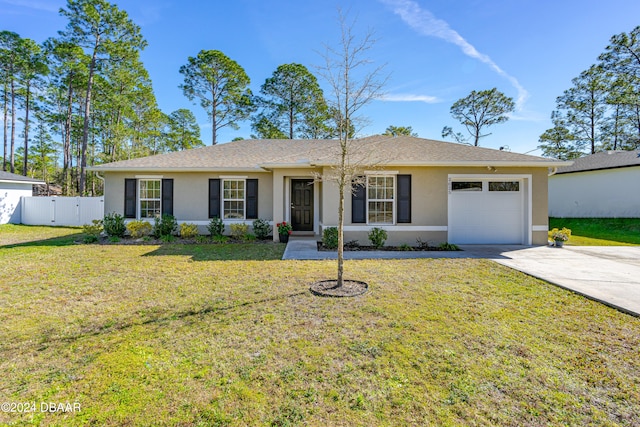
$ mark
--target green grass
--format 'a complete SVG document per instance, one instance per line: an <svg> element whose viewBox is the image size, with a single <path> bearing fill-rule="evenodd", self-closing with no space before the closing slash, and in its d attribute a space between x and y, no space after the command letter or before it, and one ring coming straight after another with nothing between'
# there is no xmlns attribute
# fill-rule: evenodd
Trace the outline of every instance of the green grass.
<svg viewBox="0 0 640 427"><path fill-rule="evenodd" d="M306 289L313 282L335 276L335 262L241 260L244 247L227 248L226 260L209 259L203 253L218 246L69 245L55 246L29 244L0 248L0 402L79 402L80 413L30 414L0 413L0 425L186 425L190 426L301 425L531 425L640 425L640 320L486 260L453 259L346 261L346 277L369 282L371 293L352 299L317 298Z"/></svg>
<svg viewBox="0 0 640 427"><path fill-rule="evenodd" d="M640 245L640 218L549 218L549 229L566 227L572 230L572 235L567 244L581 246L605 246L628 245Z"/></svg>

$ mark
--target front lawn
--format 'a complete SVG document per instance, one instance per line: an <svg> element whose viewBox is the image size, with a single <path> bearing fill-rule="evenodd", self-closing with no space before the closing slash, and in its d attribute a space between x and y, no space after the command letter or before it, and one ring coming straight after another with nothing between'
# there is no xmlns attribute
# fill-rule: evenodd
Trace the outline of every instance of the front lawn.
<svg viewBox="0 0 640 427"><path fill-rule="evenodd" d="M640 245L640 218L549 218L549 229L566 227L572 230L572 237L566 244L581 246L600 246L633 245Z"/></svg>
<svg viewBox="0 0 640 427"><path fill-rule="evenodd" d="M313 281L335 277L335 261L242 260L242 244L228 250L222 261L206 253L217 245L51 245L31 243L0 248L0 402L36 402L38 411L25 414L0 412L0 424L71 425L167 425L212 426L279 425L604 425L640 425L640 320L486 260L445 259L347 261L345 277L369 282L371 293L352 299L315 298L306 290ZM80 412L44 414L40 402L80 404Z"/></svg>

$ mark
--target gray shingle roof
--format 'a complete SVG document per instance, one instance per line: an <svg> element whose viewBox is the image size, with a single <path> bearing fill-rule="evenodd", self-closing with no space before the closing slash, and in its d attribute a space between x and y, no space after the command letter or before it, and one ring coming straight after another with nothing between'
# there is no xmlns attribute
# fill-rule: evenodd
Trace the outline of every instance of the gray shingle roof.
<svg viewBox="0 0 640 427"><path fill-rule="evenodd" d="M44 182L40 180L24 176L11 173L10 172L0 171L0 182L4 182L11 181L15 182L18 181L27 183L38 184L44 184Z"/></svg>
<svg viewBox="0 0 640 427"><path fill-rule="evenodd" d="M640 151L605 151L575 159L573 165L558 168L557 174L581 172L585 171L617 168L635 166L640 166Z"/></svg>
<svg viewBox="0 0 640 427"><path fill-rule="evenodd" d="M337 164L339 157L338 140L273 140L241 140L212 146L110 163L92 167L96 171L203 170L260 170L281 167L304 167ZM540 157L459 144L406 136L393 137L377 135L351 141L350 151L354 160L366 164L383 164L387 166L416 165L464 165L476 163L517 166L560 166L568 163Z"/></svg>

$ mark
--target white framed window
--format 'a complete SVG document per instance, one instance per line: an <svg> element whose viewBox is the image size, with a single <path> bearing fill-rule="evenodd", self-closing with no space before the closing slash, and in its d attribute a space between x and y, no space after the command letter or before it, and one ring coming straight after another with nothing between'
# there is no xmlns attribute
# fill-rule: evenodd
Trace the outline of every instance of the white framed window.
<svg viewBox="0 0 640 427"><path fill-rule="evenodd" d="M395 176L391 175L367 175L367 224L395 224Z"/></svg>
<svg viewBox="0 0 640 427"><path fill-rule="evenodd" d="M223 219L245 219L245 179L223 179Z"/></svg>
<svg viewBox="0 0 640 427"><path fill-rule="evenodd" d="M154 218L161 215L161 179L139 179L139 208L140 218Z"/></svg>

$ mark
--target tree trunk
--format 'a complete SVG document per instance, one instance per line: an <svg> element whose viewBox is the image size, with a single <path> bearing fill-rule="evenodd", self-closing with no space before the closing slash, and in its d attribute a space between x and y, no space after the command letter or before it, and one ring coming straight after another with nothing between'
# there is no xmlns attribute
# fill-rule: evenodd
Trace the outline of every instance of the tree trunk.
<svg viewBox="0 0 640 427"><path fill-rule="evenodd" d="M16 115L15 102L15 86L12 78L10 87L11 97L11 129L10 152L10 169L11 173L15 173L15 119Z"/></svg>
<svg viewBox="0 0 640 427"><path fill-rule="evenodd" d="M342 287L344 284L343 278L344 270L344 210L345 188L344 178L342 178L342 182L339 183L339 199L338 222L338 241L337 256L338 260L337 267L337 282L336 287Z"/></svg>
<svg viewBox="0 0 640 427"><path fill-rule="evenodd" d="M90 65L88 82L85 100L83 131L80 164L80 169L79 186L78 190L81 197L85 194L86 178L86 159L88 143L89 129L89 123L91 107L91 94L93 82L96 63L97 49L99 43L97 40Z"/></svg>
<svg viewBox="0 0 640 427"><path fill-rule="evenodd" d="M294 116L293 99L293 95L290 91L289 108L289 139L293 139L294 135Z"/></svg>
<svg viewBox="0 0 640 427"><path fill-rule="evenodd" d="M217 122L216 109L216 105L214 102L212 109L212 145L216 145L217 143L217 139L216 130Z"/></svg>
<svg viewBox="0 0 640 427"><path fill-rule="evenodd" d="M25 113L24 136L24 148L23 171L23 175L27 177L28 167L28 141L29 127L30 95L30 82L28 81L26 85L26 101L25 105L26 110Z"/></svg>
<svg viewBox="0 0 640 427"><path fill-rule="evenodd" d="M68 103L67 108L67 116L65 120L64 127L63 159L63 174L64 184L63 189L65 195L71 195L72 182L71 169L72 160L71 149L71 136L73 104L73 88L72 83L73 79L73 75L70 73L69 78L67 100Z"/></svg>
<svg viewBox="0 0 640 427"><path fill-rule="evenodd" d="M4 142L3 159L3 171L7 171L7 159L8 137L8 91L5 83L3 86L3 138Z"/></svg>

